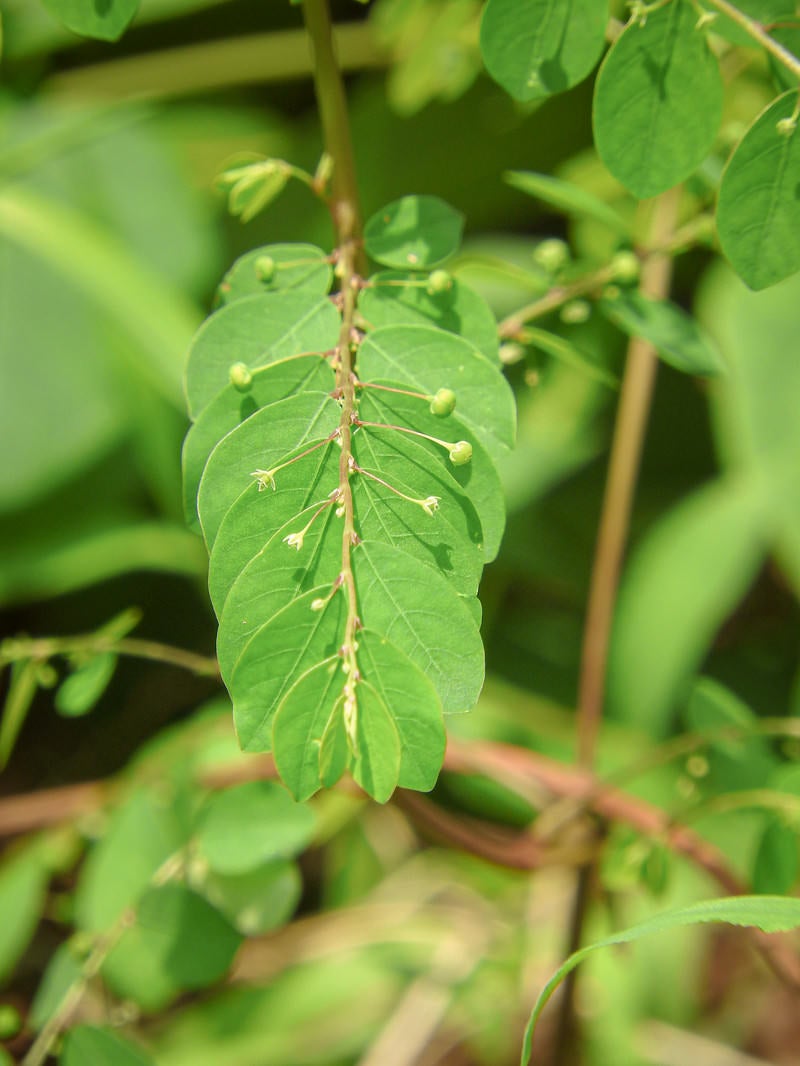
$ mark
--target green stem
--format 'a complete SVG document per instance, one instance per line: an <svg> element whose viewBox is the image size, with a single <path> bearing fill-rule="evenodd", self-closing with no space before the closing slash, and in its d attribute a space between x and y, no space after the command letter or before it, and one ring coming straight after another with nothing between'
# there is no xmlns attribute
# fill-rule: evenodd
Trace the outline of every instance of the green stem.
<svg viewBox="0 0 800 1066"><path fill-rule="evenodd" d="M360 542L356 530L351 475L356 464L352 452L352 431L357 412L355 367L353 355L354 324L359 284L358 274L363 273L366 265L361 244L362 224L346 96L333 42L333 30L328 0L304 0L304 15L314 57L314 79L325 148L334 163L329 204L335 229L338 248L337 274L341 285L342 321L336 353L336 391L341 403L339 438L341 446L338 502L343 512L342 563L339 581L347 600L347 614L341 654L347 677L344 688L344 720L350 746L355 751L357 705L356 688L359 677L357 665L357 633L360 626L356 585L352 565L352 550Z"/></svg>
<svg viewBox="0 0 800 1066"><path fill-rule="evenodd" d="M360 240L362 227L354 158L345 91L334 46L332 24L328 0L304 0L305 23L311 41L314 61L314 79L325 147L333 161L332 193L330 206L339 246ZM361 270L360 258L363 253L355 254L355 269Z"/></svg>
<svg viewBox="0 0 800 1066"><path fill-rule="evenodd" d="M310 70L306 32L302 30L289 30L226 39L176 47L57 72L46 80L46 89L50 95L97 100L173 97L246 85L280 83L309 76ZM355 70L386 66L388 55L379 45L369 22L353 22L337 27L334 35L343 70Z"/></svg>
<svg viewBox="0 0 800 1066"><path fill-rule="evenodd" d="M800 60L767 33L761 24L747 15L728 0L704 0L719 11L727 16L768 52L800 81Z"/></svg>
<svg viewBox="0 0 800 1066"><path fill-rule="evenodd" d="M55 656L110 653L165 663L185 669L198 676L219 677L219 668L216 658L204 656L157 642L133 638L115 639L104 635L89 634L62 638L16 638L5 641L0 648L0 668L4 664L27 659L44 662Z"/></svg>

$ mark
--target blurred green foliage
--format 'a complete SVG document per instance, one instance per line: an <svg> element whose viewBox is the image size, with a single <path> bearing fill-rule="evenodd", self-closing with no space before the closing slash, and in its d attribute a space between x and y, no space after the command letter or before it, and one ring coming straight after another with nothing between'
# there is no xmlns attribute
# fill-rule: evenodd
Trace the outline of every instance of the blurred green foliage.
<svg viewBox="0 0 800 1066"><path fill-rule="evenodd" d="M19 1060L85 971L99 934L115 943L86 987L85 1012L58 1052L66 1066L156 1062L159 1066L373 1066L393 1049L399 1062L514 1063L526 1012L563 952L571 874L559 865L523 874L438 845L424 847L402 805L378 807L345 790L316 799L313 820L285 821L282 847L260 840L259 811L273 801L240 751L214 677L185 675L166 663L129 658L98 646L83 660L61 654L16 659L2 645L4 802L45 787L109 778L107 786L63 825L9 840L0 869L0 963L5 1001L26 1019L3 1061ZM181 387L186 350L235 257L286 240L330 248L330 220L299 184L290 182L277 203L242 226L212 189L213 178L241 151L282 158L313 170L322 150L299 11L287 4L215 0L144 0L119 44L80 40L34 0L0 0L3 32L0 149L0 598L8 638L94 633L129 603L144 611L134 638L212 654L215 622L205 593L206 549L183 522L179 449L187 424ZM661 365L642 464L615 633L598 772L623 774L629 793L692 823L754 892L792 892L797 880L798 603L800 588L800 446L797 276L755 294L723 262L706 235L675 260L672 315L693 315L719 351L726 372L704 380ZM648 219L593 151L589 82L540 103L515 103L480 70L478 3L428 0L341 0L332 6L340 21L360 186L366 214L413 191L443 198L466 216L466 244L447 269L485 296L498 319L608 264L642 240ZM627 326L590 300L553 309L517 349L500 349L519 407L518 447L501 465L510 519L502 550L481 584L489 681L476 711L449 723L456 739L514 744L568 765L574 757L574 710L583 619ZM770 989L739 948L729 967L726 942L684 930L592 959L578 1004L587 1034L583 1061L599 1066L658 1061L648 1019L769 1056ZM629 826L610 825L590 932L597 936L710 893L705 876ZM760 56L726 88L721 131L683 190L681 221L708 212L731 146L775 95L776 70ZM527 835L549 796L477 773L443 776L432 796L436 811ZM657 745L679 734L718 733L671 759ZM532 189L518 172L570 181L571 197ZM737 26L720 24L715 48L747 47ZM764 716L785 719L786 738L756 736ZM560 266L536 249L555 237L569 246ZM228 804L253 835L227 839ZM740 5L759 18L776 14L767 1Z"/></svg>

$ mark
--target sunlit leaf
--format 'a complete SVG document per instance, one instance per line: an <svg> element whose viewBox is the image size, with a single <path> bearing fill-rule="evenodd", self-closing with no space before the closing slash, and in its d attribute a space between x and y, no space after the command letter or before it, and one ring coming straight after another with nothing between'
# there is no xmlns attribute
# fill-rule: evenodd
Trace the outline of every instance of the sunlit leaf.
<svg viewBox="0 0 800 1066"><path fill-rule="evenodd" d="M614 43L600 69L596 83L593 118L596 145L599 155L612 174L640 199L655 196L690 176L711 150L721 121L723 88L718 64L704 33L697 26L697 13L691 3L675 2L648 11L645 19L632 21Z"/></svg>
<svg viewBox="0 0 800 1066"><path fill-rule="evenodd" d="M797 101L797 91L791 91L778 98L759 115L734 152L724 172L720 186L717 214L717 228L722 249L736 271L751 288L758 290L777 283L800 269L800 201L797 196L797 176L800 171L800 133L794 113Z"/></svg>
<svg viewBox="0 0 800 1066"><path fill-rule="evenodd" d="M602 53L609 14L607 4L601 0L526 0L489 0L484 10L481 28L481 49L487 69L494 79L516 99L523 101L537 100L568 89L589 75Z"/></svg>
<svg viewBox="0 0 800 1066"><path fill-rule="evenodd" d="M379 263L397 269L422 269L434 266L455 253L459 248L464 221L463 216L439 198L432 196L406 196L387 205L368 220L364 232L365 247L369 255Z"/></svg>

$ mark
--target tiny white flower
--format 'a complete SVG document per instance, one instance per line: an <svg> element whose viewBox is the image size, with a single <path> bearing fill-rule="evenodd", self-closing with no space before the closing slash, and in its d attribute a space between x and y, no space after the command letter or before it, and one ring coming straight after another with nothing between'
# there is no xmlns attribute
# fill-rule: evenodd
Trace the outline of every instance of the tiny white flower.
<svg viewBox="0 0 800 1066"><path fill-rule="evenodd" d="M440 498L432 495L421 501L421 506L426 512L428 514L432 516L438 510L439 506Z"/></svg>
<svg viewBox="0 0 800 1066"><path fill-rule="evenodd" d="M282 539L289 547L293 547L298 551L302 548L304 539L305 530L290 534Z"/></svg>
<svg viewBox="0 0 800 1066"><path fill-rule="evenodd" d="M274 470L265 470L257 469L251 473L251 476L257 479L258 487L259 493L270 486L274 492L276 487L275 485Z"/></svg>

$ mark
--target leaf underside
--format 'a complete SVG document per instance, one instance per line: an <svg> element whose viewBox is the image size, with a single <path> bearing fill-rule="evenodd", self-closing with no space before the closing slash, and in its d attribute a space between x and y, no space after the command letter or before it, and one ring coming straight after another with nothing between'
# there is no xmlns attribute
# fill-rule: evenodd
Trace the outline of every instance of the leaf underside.
<svg viewBox="0 0 800 1066"><path fill-rule="evenodd" d="M322 292L324 255L309 246L281 245L247 254L225 277L220 307L198 332L189 355L186 389L193 421L183 452L186 516L201 528L210 552L209 590L219 620L218 653L222 676L231 694L239 743L247 751L273 751L278 771L296 798L304 800L348 771L367 793L383 803L397 786L430 790L444 759L444 713L468 711L477 700L484 676L477 589L484 563L496 556L504 526L504 497L495 464L512 447L516 421L512 394L498 366L492 312L466 287L430 294L423 274L382 273L387 293L368 283L361 290L354 318L366 334L350 329L355 374L353 419L344 426L341 363L342 300ZM456 409L435 415L430 403L439 390L453 390ZM358 607L353 656L344 648L354 602ZM354 534L345 536L344 487L351 505ZM250 276L258 270L269 277L269 290L259 289ZM457 465L449 456L455 443L471 457ZM396 239L373 228L373 245ZM292 271L295 283L285 284L280 271ZM416 241L413 229L403 230L402 241Z"/></svg>

